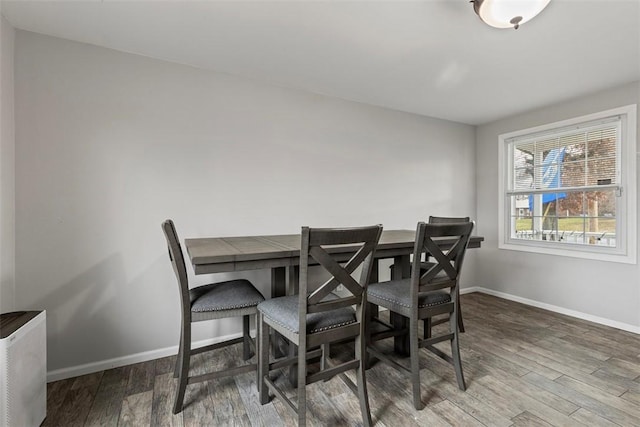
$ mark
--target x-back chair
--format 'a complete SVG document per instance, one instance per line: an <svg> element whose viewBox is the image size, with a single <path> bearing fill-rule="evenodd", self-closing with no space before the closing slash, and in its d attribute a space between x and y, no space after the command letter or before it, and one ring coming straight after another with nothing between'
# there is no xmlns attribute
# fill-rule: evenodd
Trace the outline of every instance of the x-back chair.
<svg viewBox="0 0 640 427"><path fill-rule="evenodd" d="M247 364L237 367L195 376L189 376L191 356L197 354L239 343L243 343L243 357L245 361L252 357L252 347L255 348L255 344L249 333L250 323L250 316L256 314L256 305L265 300L263 296L249 281L242 279L208 284L189 289L188 277L182 251L173 221L169 219L162 223L162 228L168 245L169 255L178 282L181 304L181 330L178 354L174 374L179 380L173 410L174 415L182 411L186 385L257 370L257 364ZM191 349L191 325L196 322L233 317L243 317L243 336L196 349Z"/></svg>
<svg viewBox="0 0 640 427"><path fill-rule="evenodd" d="M382 226L338 229L302 228L299 279L299 294L268 300L258 305L259 345L259 366L258 370L260 403L268 403L270 391L287 404L298 416L298 424L303 427L306 423L306 385L322 380L327 380L348 370L356 369L357 386L342 374L343 381L358 395L364 426L370 426L371 422L364 365L365 347L365 323L366 291L374 259L374 252L382 231ZM291 401L270 377L271 370L297 362L297 402ZM297 357L269 362L270 329L277 331L299 349ZM328 344L355 338L355 358L331 367L326 359ZM309 283L309 264L318 264L332 276L314 291ZM309 374L306 362L310 356L310 350L319 346L323 349L320 372ZM341 283L347 291L345 296L338 296L333 293ZM360 279L355 279L351 274L361 265Z"/></svg>
<svg viewBox="0 0 640 427"><path fill-rule="evenodd" d="M369 337L368 351L370 355L393 365L409 375L412 383L414 405L417 410L422 408L420 386L419 349L425 348L453 364L459 389L466 390L460 356L458 339L459 277L470 236L474 226L474 222L428 224L420 221L417 226L411 275L408 279L400 278L385 282L371 284L368 289L368 299L370 303L389 309L391 316L398 315L409 319L408 329L391 329ZM410 360L410 367L400 364L379 349L375 344L376 340L408 334L409 338ZM418 334L419 321L446 314L449 322L449 329L440 335L421 338ZM442 251L436 241L440 238L456 239L450 250ZM433 345L448 340L451 345L451 357ZM420 261L423 254L433 257L434 262L425 263ZM378 318L373 320L382 323Z"/></svg>

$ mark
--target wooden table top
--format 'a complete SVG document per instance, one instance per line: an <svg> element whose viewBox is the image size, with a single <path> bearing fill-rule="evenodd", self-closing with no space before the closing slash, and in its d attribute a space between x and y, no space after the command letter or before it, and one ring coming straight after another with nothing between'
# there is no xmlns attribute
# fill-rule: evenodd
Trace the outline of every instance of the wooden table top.
<svg viewBox="0 0 640 427"><path fill-rule="evenodd" d="M201 274L217 272L225 272L293 265L299 257L301 238L299 234L290 234L286 235L249 236L233 237L199 238L185 239L185 246L196 274ZM395 256L410 254L413 250L415 235L415 230L384 230L380 239L376 253L376 258L387 258ZM468 248L478 248L484 239L480 236L472 236ZM451 243L452 239L439 239L444 248Z"/></svg>

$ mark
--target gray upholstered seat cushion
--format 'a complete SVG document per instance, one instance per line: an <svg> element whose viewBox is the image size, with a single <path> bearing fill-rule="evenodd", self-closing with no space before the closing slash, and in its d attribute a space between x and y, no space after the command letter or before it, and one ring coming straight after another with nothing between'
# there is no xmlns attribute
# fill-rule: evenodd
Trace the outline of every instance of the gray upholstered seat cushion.
<svg viewBox="0 0 640 427"><path fill-rule="evenodd" d="M404 279L370 284L367 291L368 302L385 307L393 311L404 311L411 307L411 298L410 293L411 279ZM451 301L451 297L449 293L442 291L435 291L424 295L419 298L418 305L421 308L443 304Z"/></svg>
<svg viewBox="0 0 640 427"><path fill-rule="evenodd" d="M258 305L258 309L266 317L294 333L298 333L299 327L299 296L295 295L270 299L263 302ZM313 333L331 329L356 322L355 311L350 307L330 311L310 314L307 315L307 333ZM329 295L326 299L335 299L335 296Z"/></svg>
<svg viewBox="0 0 640 427"><path fill-rule="evenodd" d="M191 312L204 312L228 310L256 306L265 299L262 295L248 280L241 279L228 281L201 286L190 289Z"/></svg>

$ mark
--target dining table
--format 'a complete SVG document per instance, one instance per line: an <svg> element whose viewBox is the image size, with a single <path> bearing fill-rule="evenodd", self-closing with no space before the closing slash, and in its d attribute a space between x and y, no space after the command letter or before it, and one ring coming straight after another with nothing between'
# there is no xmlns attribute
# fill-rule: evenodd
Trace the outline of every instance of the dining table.
<svg viewBox="0 0 640 427"><path fill-rule="evenodd" d="M235 236L227 237L201 237L185 239L185 248L196 275L270 269L270 292L272 297L297 294L301 240L301 234L281 234L275 235ZM414 251L415 239L415 230L383 230L375 252L375 260L393 259L391 277L406 278L410 276L411 262L411 255ZM276 336L273 341L275 357L280 357L291 351L284 338ZM339 261L342 253L346 262L352 253L352 249L348 245L327 249ZM403 354L408 354L408 339L400 337L394 340L394 349ZM442 250L448 249L455 243L456 238L434 238ZM467 248L480 248L485 237L472 235ZM373 262L370 283L378 282L379 277L379 262ZM289 378L293 386L296 381L296 371L292 365ZM372 311L377 311L377 307L370 307ZM396 327L403 328L401 323Z"/></svg>
<svg viewBox="0 0 640 427"><path fill-rule="evenodd" d="M265 235L226 237L202 237L185 239L185 247L196 275L266 269L270 270L271 297L276 297L295 294L297 291L301 238L300 234L284 234L282 235ZM392 278L406 278L410 276L410 256L414 252L415 230L383 230L375 254L376 260L393 259L392 270ZM347 245L328 250L339 260L341 253L345 253L345 262L351 251ZM456 240L451 238L434 238L442 249L448 249ZM472 236L467 248L480 248L484 238L480 236ZM370 282L377 282L379 275L378 262L374 262Z"/></svg>
<svg viewBox="0 0 640 427"><path fill-rule="evenodd" d="M230 237L202 237L185 239L185 246L195 275L267 269L271 270L271 297L283 296L297 284L297 277L294 273L299 263L301 239L300 234L285 234L283 235L265 235ZM414 252L415 230L383 230L375 254L376 260L393 259L393 277L410 277L410 255ZM479 248L484 240L483 236L472 236L467 248ZM449 248L456 240L451 238L436 238L438 245L443 249ZM347 254L352 250L347 246L343 246L329 251L339 258L341 252ZM374 263L371 282L378 281L378 263Z"/></svg>

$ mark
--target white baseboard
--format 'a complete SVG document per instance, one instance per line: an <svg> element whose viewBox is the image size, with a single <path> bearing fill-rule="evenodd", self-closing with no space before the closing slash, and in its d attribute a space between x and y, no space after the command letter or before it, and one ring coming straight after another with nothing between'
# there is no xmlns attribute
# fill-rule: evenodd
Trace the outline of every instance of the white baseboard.
<svg viewBox="0 0 640 427"><path fill-rule="evenodd" d="M101 361L51 371L47 372L47 382L51 382L114 368L147 361L177 354L178 345L169 347ZM566 315L634 333L640 334L640 327L599 317L573 310L568 309L505 293L477 286L462 288L459 292L463 294L478 292L504 299ZM238 337L242 334L236 334L195 342L194 347L207 345Z"/></svg>
<svg viewBox="0 0 640 427"><path fill-rule="evenodd" d="M59 369L47 372L47 382L51 382L114 368L170 356L177 354L178 350L178 345L139 353L95 362L66 368ZM241 337L242 333L238 333L215 338L193 342L192 347L194 348L212 344L236 338ZM255 331L252 331L252 336L254 336Z"/></svg>
<svg viewBox="0 0 640 427"><path fill-rule="evenodd" d="M543 309L603 325L630 332L640 334L640 326L633 325L608 319L577 311L537 301L494 290L482 287L475 286L461 289L459 293L463 294L477 292L483 293L504 299Z"/></svg>

